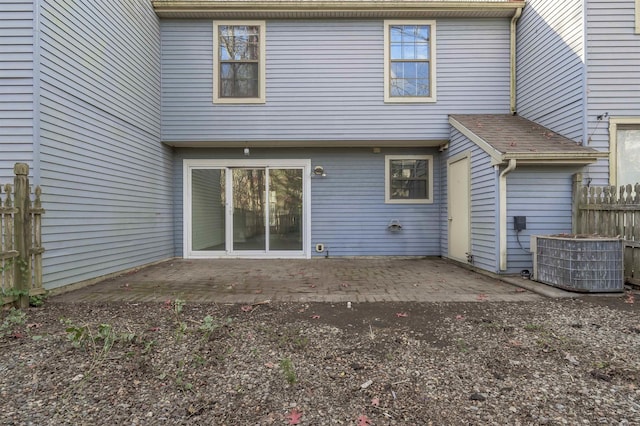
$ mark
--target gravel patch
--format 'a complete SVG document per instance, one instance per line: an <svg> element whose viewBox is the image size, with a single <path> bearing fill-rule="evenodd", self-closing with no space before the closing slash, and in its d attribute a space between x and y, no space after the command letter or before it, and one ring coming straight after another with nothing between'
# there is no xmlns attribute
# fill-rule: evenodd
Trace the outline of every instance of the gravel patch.
<svg viewBox="0 0 640 426"><path fill-rule="evenodd" d="M48 302L42 307L20 312L3 309L0 325L0 425L289 425L405 425L480 424L513 425L640 424L640 311L631 292L622 297L604 297L517 303L393 303L333 304L270 303L251 305L186 304L177 299L155 304L100 304Z"/></svg>

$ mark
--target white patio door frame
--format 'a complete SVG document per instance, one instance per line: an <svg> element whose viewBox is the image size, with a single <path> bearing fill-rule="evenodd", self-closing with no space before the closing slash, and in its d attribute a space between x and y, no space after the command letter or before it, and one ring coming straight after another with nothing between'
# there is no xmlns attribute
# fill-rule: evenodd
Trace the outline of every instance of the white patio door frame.
<svg viewBox="0 0 640 426"><path fill-rule="evenodd" d="M183 164L183 257L188 259L205 258L311 258L310 246L311 236L311 208L310 204L311 184L311 160L307 159L294 160L290 159L276 160L255 159L229 160L206 160L184 159ZM270 169L302 169L303 182L302 235L302 250L298 251L232 251L233 231L233 213L231 193L231 170L238 168L264 168L266 172ZM198 169L220 169L225 170L226 178L225 233L226 249L222 251L192 251L192 171ZM268 232L267 222L269 217L268 209L265 218L265 226Z"/></svg>

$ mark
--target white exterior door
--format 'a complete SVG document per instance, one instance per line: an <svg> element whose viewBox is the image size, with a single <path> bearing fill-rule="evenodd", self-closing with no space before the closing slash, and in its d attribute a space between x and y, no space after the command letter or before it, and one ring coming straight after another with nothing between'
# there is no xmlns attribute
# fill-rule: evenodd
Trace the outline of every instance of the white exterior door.
<svg viewBox="0 0 640 426"><path fill-rule="evenodd" d="M448 256L453 259L465 262L467 262L470 251L470 154L464 154L463 155L454 157L448 161Z"/></svg>

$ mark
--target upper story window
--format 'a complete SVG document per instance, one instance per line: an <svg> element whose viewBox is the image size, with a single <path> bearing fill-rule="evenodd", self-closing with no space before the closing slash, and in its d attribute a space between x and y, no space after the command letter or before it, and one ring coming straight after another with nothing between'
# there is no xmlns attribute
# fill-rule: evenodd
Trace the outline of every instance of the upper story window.
<svg viewBox="0 0 640 426"><path fill-rule="evenodd" d="M385 159L385 203L433 203L433 156L427 155L387 155Z"/></svg>
<svg viewBox="0 0 640 426"><path fill-rule="evenodd" d="M385 102L436 102L435 84L436 74L435 51L435 44L436 26L435 21L404 21L386 20L384 24L384 49L385 94L384 98Z"/></svg>
<svg viewBox="0 0 640 426"><path fill-rule="evenodd" d="M214 103L265 103L265 21L220 21L213 24L214 44L214 68L213 99Z"/></svg>

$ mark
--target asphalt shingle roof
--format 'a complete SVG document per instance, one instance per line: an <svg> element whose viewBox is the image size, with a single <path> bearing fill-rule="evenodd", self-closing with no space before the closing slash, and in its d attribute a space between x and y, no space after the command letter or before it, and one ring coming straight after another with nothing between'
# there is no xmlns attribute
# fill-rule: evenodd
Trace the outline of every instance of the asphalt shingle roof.
<svg viewBox="0 0 640 426"><path fill-rule="evenodd" d="M598 153L598 151L581 145L574 141L523 117L506 114L476 114L470 115L456 114L449 116L490 145L501 154L533 153L550 154L558 153L567 154L573 153L580 154Z"/></svg>
<svg viewBox="0 0 640 426"><path fill-rule="evenodd" d="M505 114L454 114L450 116L450 123L467 136L472 135L480 139L483 143L483 148L495 158L498 156L504 160L511 158L532 159L540 161L549 160L563 160L564 162L579 161L587 163L595 161L599 158L605 157L609 154L586 147L547 128L517 115Z"/></svg>

